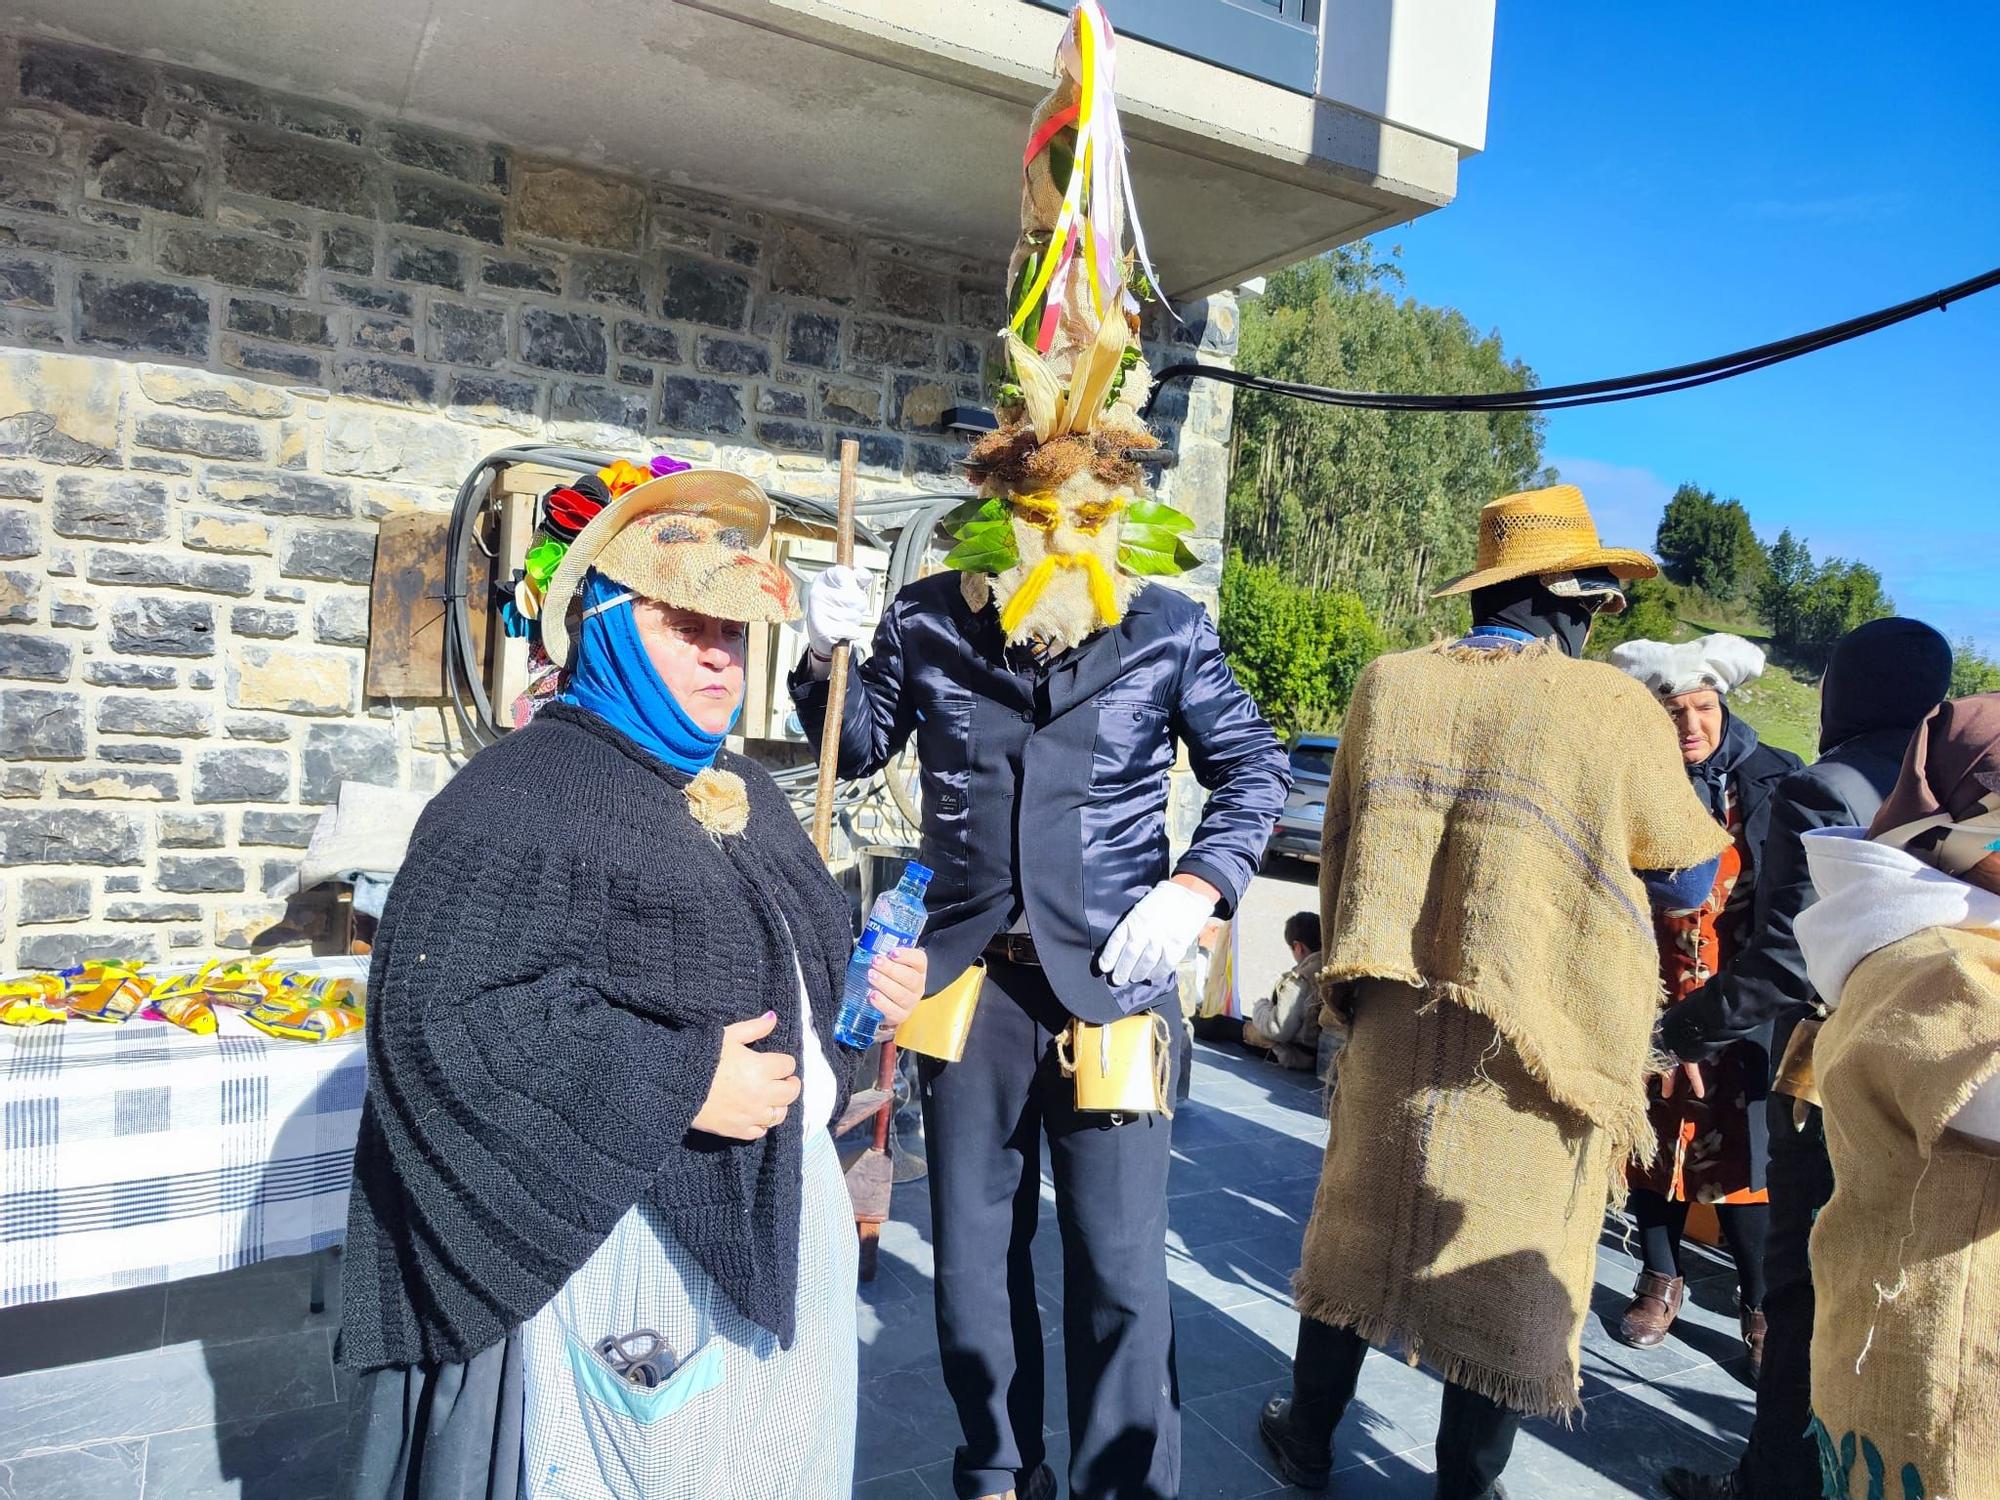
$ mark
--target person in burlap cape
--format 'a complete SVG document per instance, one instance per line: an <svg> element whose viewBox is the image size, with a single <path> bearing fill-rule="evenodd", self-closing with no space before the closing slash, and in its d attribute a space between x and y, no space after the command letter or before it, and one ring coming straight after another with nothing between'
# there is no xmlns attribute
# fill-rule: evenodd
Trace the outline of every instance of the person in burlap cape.
<svg viewBox="0 0 2000 1500"><path fill-rule="evenodd" d="M1371 1342L1436 1368L1448 1383L1437 1443L1439 1500L1494 1496L1522 1415L1566 1415L1577 1408L1579 1346L1603 1214L1627 1160L1651 1149L1645 1090L1659 982L1650 901L1693 903L1712 881L1727 837L1690 787L1670 729L1649 693L1611 666L1578 660L1595 611L1623 607L1622 580L1651 575L1650 559L1600 546L1581 495L1569 486L1498 500L1481 512L1480 569L1451 588L1473 592L1474 631L1461 641L1377 659L1358 681L1329 788L1321 866L1327 1011L1349 1029L1334 1097L1331 1135L1293 1289L1302 1321L1291 1396L1274 1396L1259 1425L1288 1480L1322 1488L1331 1466L1330 1441Z"/></svg>
<svg viewBox="0 0 2000 1500"><path fill-rule="evenodd" d="M1804 841L1821 901L1799 918L1798 929L1814 984L1833 1012L1815 1039L1813 1056L1836 1187L1813 1228L1810 1250L1817 1301L1812 1350L1811 1390L1827 1500L1975 1500L2000 1494L2000 693L1944 703L1913 740L1899 783L1864 840L1857 829L1826 829Z"/></svg>

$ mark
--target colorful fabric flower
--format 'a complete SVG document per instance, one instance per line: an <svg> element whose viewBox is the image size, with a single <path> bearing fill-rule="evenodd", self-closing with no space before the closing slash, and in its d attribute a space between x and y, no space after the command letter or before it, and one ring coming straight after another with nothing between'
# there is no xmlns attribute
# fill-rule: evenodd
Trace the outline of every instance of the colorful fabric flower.
<svg viewBox="0 0 2000 1500"><path fill-rule="evenodd" d="M657 454L651 459L650 466L653 478L688 471L692 465L665 454Z"/></svg>
<svg viewBox="0 0 2000 1500"><path fill-rule="evenodd" d="M603 481L613 500L654 476L653 472L624 460L619 460L598 471L597 477Z"/></svg>

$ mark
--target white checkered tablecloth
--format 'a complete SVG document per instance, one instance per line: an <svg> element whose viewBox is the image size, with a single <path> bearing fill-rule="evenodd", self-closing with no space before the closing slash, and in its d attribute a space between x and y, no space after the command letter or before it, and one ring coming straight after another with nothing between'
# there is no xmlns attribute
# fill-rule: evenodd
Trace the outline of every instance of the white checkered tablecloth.
<svg viewBox="0 0 2000 1500"><path fill-rule="evenodd" d="M267 1258L305 1253L340 1243L344 1236L351 1162L367 1080L362 1034L320 1044L276 1039L259 1032L234 1011L221 1010L217 1035L200 1037L164 1021L86 1022L0 1029L0 1307L93 1293L235 1268Z"/></svg>

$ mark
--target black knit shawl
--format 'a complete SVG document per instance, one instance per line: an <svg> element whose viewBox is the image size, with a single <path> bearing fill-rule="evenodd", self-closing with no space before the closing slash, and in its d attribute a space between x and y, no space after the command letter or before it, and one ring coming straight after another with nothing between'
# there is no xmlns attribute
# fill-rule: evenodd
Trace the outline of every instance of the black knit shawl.
<svg viewBox="0 0 2000 1500"><path fill-rule="evenodd" d="M819 1042L846 1093L854 1059L830 1035L853 933L849 904L822 866L783 794L762 770L735 756L717 762L749 784L752 817L745 834L718 840L697 828L681 792L687 781L589 713L558 704L470 761L424 811L385 909L372 959L367 1032L370 1078L355 1159L343 1285L342 1362L357 1370L468 1359L537 1312L584 1263L630 1206L649 1203L743 1314L790 1345L795 1317L803 1124L797 1110L758 1143L732 1142L690 1131L714 1075L724 1025L775 1010L779 1020L763 1049L800 1056L802 1022L792 952L803 970Z"/></svg>

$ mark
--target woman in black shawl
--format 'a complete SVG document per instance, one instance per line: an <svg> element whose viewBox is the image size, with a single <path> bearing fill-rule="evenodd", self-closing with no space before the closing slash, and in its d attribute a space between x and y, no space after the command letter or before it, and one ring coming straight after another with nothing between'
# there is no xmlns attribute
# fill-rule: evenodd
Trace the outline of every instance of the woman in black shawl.
<svg viewBox="0 0 2000 1500"><path fill-rule="evenodd" d="M351 1500L512 1500L519 1495L845 1498L851 1481L855 1358L852 1225L827 1127L845 1099L854 1058L831 1034L854 932L849 907L769 776L722 746L741 708L748 628L793 617L793 583L769 554L770 501L747 479L658 459L654 479L626 464L603 472L605 501L548 579L540 626L551 660L569 667L564 692L529 724L473 758L424 812L380 923L370 981L369 1090L355 1156L339 1359L354 1375L341 1494ZM922 992L924 963L915 952L877 964L878 1004L892 1026Z"/></svg>
<svg viewBox="0 0 2000 1500"><path fill-rule="evenodd" d="M1641 1232L1642 1266L1635 1291L1615 1330L1632 1347L1649 1348L1663 1343L1681 1308L1686 1288L1679 1255L1690 1203L1712 1204L1738 1269L1740 1325L1755 1379L1763 1346L1763 1250L1769 1224L1763 1101L1768 1084L1763 1046L1751 1041L1730 1045L1706 1063L1681 1063L1652 1083L1650 1112L1658 1143L1650 1168L1632 1179L1628 1207ZM1748 724L1728 711L1725 695L1762 672L1764 653L1740 637L1716 633L1688 643L1630 642L1613 649L1611 661L1652 688L1673 719L1690 779L1712 814L1733 836L1712 887L1698 907L1656 913L1664 1003L1671 1005L1709 983L1742 946L1754 914L1757 861L1770 820L1771 794L1801 763L1798 757L1762 744Z"/></svg>

